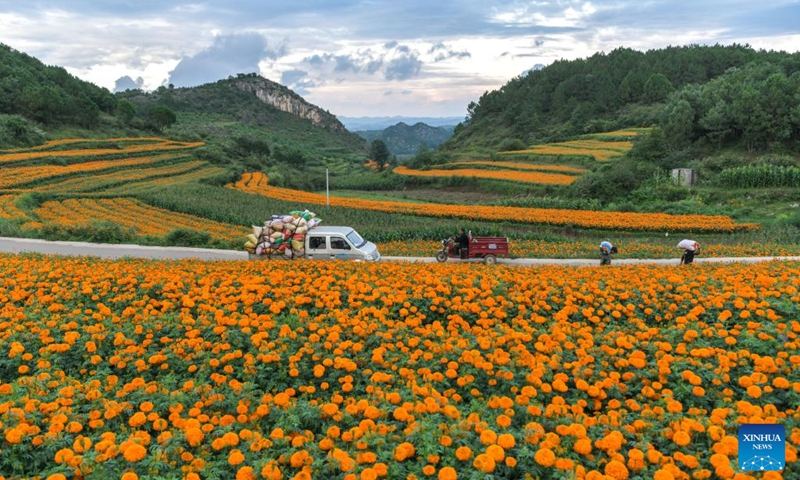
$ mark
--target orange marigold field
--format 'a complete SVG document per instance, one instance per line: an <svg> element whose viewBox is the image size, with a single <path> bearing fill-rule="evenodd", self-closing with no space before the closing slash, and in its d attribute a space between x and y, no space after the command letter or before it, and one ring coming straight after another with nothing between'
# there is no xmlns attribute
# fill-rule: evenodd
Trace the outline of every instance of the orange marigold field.
<svg viewBox="0 0 800 480"><path fill-rule="evenodd" d="M474 161L462 161L452 162L446 165L473 165L497 167L501 167L513 169L552 171L567 173L581 174L588 172L588 170L580 168L563 165L540 164L521 162L496 161L490 160L476 160Z"/></svg>
<svg viewBox="0 0 800 480"><path fill-rule="evenodd" d="M270 478L393 479L524 478L630 479L781 478L780 473L737 474L737 428L744 423L781 423L787 430L787 465L783 478L797 478L800 440L800 262L669 267L562 268L524 269L476 265L306 262L285 270L260 262L172 262L0 255L0 473L5 478Z"/></svg>
<svg viewBox="0 0 800 480"><path fill-rule="evenodd" d="M183 214L151 206L137 200L125 198L99 199L84 198L80 199L54 200L45 202L36 210L36 214L44 221L57 225L67 226L78 225L91 225L90 221L111 221L123 227L135 229L138 234L148 236L164 236L174 229L183 228L209 233L213 239L228 240L245 237L249 230L242 227L223 223L191 215Z"/></svg>
<svg viewBox="0 0 800 480"><path fill-rule="evenodd" d="M442 169L414 170L404 166L400 166L393 169L394 174L417 176L444 177L460 176L513 181L528 183L567 185L575 181L578 177L569 175L548 173L533 172L510 170L464 169Z"/></svg>
<svg viewBox="0 0 800 480"><path fill-rule="evenodd" d="M654 213L606 212L583 210L549 209L495 206L467 206L436 204L411 203L344 198L332 196L329 201L331 206L436 217L449 217L498 221L513 221L525 223L563 225L575 225L583 227L619 230L721 232L728 232L740 230L755 230L759 228L758 224L737 223L728 216L694 215L675 215ZM242 191L278 199L296 202L301 205L305 204L326 205L326 195L270 186L266 175L259 172L248 172L243 174L241 180L227 186Z"/></svg>
<svg viewBox="0 0 800 480"><path fill-rule="evenodd" d="M0 195L0 218L7 220L18 220L27 218L27 215L20 209L16 206L16 202L20 199L20 195Z"/></svg>
<svg viewBox="0 0 800 480"><path fill-rule="evenodd" d="M31 148L20 151L13 151L0 153L0 164L47 158L60 158L127 155L158 151L169 151L193 149L204 145L204 142L183 142L167 140L159 138L130 140L146 140L142 142L133 142L121 148L86 148L55 150L45 150L53 144L45 144L41 149ZM83 139L55 141L60 145L66 145L72 143L90 141Z"/></svg>
<svg viewBox="0 0 800 480"><path fill-rule="evenodd" d="M579 155L590 156L599 161L608 161L614 158L621 156L624 152L614 149L605 149L593 147L581 147L577 145L570 145L568 141L563 143L558 143L534 146L528 149L511 151L498 152L505 155L524 154L535 154L559 156L562 155Z"/></svg>
<svg viewBox="0 0 800 480"><path fill-rule="evenodd" d="M15 185L28 184L52 178L65 177L70 175L90 173L124 167L131 167L148 165L178 158L173 154L168 154L152 157L140 157L112 160L89 161L65 166L59 165L43 165L20 167L5 167L0 170L0 188L4 189Z"/></svg>

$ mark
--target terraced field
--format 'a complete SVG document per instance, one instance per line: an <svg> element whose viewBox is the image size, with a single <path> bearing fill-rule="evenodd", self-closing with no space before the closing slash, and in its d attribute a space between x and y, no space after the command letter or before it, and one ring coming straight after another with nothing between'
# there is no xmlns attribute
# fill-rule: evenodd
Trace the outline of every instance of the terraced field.
<svg viewBox="0 0 800 480"><path fill-rule="evenodd" d="M77 139L56 140L37 147L0 152L0 218L21 223L26 231L37 230L46 224L58 226L90 226L93 221L108 221L135 230L139 235L162 237L175 228L183 228L211 233L212 238L228 240L243 236L248 232L241 227L155 208L128 197L141 193L180 184L197 182L224 174L227 170L193 158L191 152L203 144L195 142L180 142L151 137L147 138L113 138L105 140ZM62 198L47 201L28 212L17 204L25 194L35 194ZM107 198L92 199L99 196Z"/></svg>
<svg viewBox="0 0 800 480"><path fill-rule="evenodd" d="M618 140L622 138L633 138L647 132L647 129L632 129L603 133L586 135L577 140L536 145L524 150L504 151L499 153L503 155L542 155L558 157L590 157L599 162L605 162L621 156L631 149L634 144L629 140Z"/></svg>

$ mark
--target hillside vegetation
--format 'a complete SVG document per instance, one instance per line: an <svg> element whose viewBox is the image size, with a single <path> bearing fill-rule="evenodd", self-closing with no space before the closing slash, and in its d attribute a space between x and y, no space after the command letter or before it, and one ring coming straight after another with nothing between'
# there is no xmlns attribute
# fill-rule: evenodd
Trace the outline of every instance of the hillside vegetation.
<svg viewBox="0 0 800 480"><path fill-rule="evenodd" d="M691 129L687 136L693 139L715 131L714 138L734 142L747 135L753 146L764 147L772 140L797 139L799 112L788 112L781 109L797 105L800 54L755 50L746 46L700 46L694 45L641 52L627 48L619 48L607 54L599 53L587 58L569 61L563 60L513 79L498 90L486 93L468 107L468 122L457 129L445 149L462 151L472 149L503 150L502 142L519 139L525 145L561 139L571 136L637 126L646 127L656 124L681 124ZM713 117L741 124L736 116L754 107L753 119L756 123L765 122L763 115L778 114L795 123L790 127L786 125L756 126L754 130L730 131L712 122ZM681 101L687 101L693 109L689 113ZM679 103L685 112L674 112Z"/></svg>

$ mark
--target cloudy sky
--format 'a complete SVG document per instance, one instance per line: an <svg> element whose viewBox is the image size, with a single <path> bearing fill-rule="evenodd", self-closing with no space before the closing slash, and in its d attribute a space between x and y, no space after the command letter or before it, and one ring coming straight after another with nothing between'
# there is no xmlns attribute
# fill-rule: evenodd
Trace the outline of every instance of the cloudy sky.
<svg viewBox="0 0 800 480"><path fill-rule="evenodd" d="M339 116L465 116L467 104L530 69L561 59L581 58L622 46L643 50L671 45L747 43L756 48L791 51L800 51L800 0L637 0L585 1L559 0L528 1L444 0L210 0L206 1L120 0L0 0L0 42L34 56L47 64L63 66L74 75L112 90L140 87L149 90L171 83L177 87L198 85L241 73L255 72L292 88L307 100Z"/></svg>

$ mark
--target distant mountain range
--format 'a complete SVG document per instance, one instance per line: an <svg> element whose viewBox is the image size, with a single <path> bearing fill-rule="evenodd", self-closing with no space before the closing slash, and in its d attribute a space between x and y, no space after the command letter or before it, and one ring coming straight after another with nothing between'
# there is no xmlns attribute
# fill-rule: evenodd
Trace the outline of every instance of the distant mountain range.
<svg viewBox="0 0 800 480"><path fill-rule="evenodd" d="M421 144L425 144L428 149L434 149L454 135L454 125L444 126L431 126L421 122L411 125L401 122L381 130L367 130L357 131L356 134L363 138L369 143L377 139L383 140L391 154L400 156L413 155L418 152Z"/></svg>
<svg viewBox="0 0 800 480"><path fill-rule="evenodd" d="M444 126L454 126L463 121L465 117L404 117L400 116L384 117L351 117L337 116L347 129L354 132L359 131L382 130L402 122L408 125L414 125L418 123L423 123L429 126L435 127Z"/></svg>

